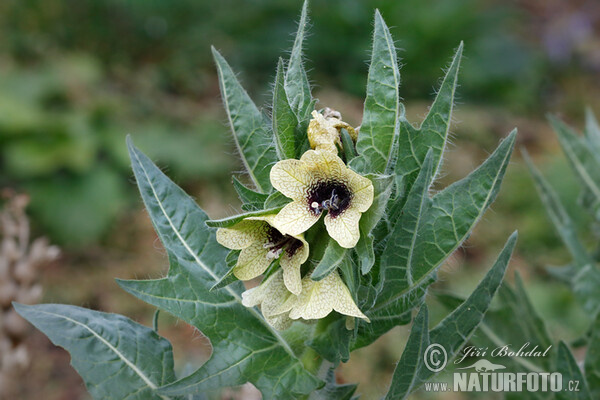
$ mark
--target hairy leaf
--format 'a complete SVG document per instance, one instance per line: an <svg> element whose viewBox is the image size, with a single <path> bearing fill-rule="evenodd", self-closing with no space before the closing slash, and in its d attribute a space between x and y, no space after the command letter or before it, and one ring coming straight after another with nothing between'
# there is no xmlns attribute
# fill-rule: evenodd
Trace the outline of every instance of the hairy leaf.
<svg viewBox="0 0 600 400"><path fill-rule="evenodd" d="M264 216L264 215L275 214L280 210L281 210L282 206L270 208L262 209L257 211L253 211L232 216L217 220L206 220L206 225L210 227L221 228L228 228L233 226L245 219L249 217Z"/></svg>
<svg viewBox="0 0 600 400"><path fill-rule="evenodd" d="M285 88L285 78L283 60L280 58L278 63L274 88L273 93L272 122L273 126L273 131L275 136L278 154L280 159L287 159L294 158L298 155L296 150L300 143L296 144L296 128L298 124L298 120L288 100Z"/></svg>
<svg viewBox="0 0 600 400"><path fill-rule="evenodd" d="M517 234L513 233L491 269L469 297L457 308L429 332L427 328L426 311L420 311L408 341L407 346L395 371L390 388L392 395L388 395L387 399L403 399L420 387L423 383L438 374L425 367L423 355L424 350L431 344L438 344L446 351L448 361L452 360L466 343L483 319L489 307L493 297L501 284L513 250L516 243Z"/></svg>
<svg viewBox="0 0 600 400"><path fill-rule="evenodd" d="M563 391L559 391L555 393L557 400L592 400L585 378L576 361L568 347L563 341L559 341L558 352L556 363L556 372L562 373L563 383ZM565 390L569 387L564 387L571 381L578 381L578 391L571 391Z"/></svg>
<svg viewBox="0 0 600 400"><path fill-rule="evenodd" d="M593 194L594 198L600 201L600 160L582 138L580 137L561 121L549 115L549 120L557 134L562 148L574 171L584 186Z"/></svg>
<svg viewBox="0 0 600 400"><path fill-rule="evenodd" d="M411 392L414 386L418 383L421 364L425 357L425 349L429 346L428 321L428 312L427 305L423 304L413 322L410 334L401 358L394 371L390 388L385 398L387 400L396 400L406 398Z"/></svg>
<svg viewBox="0 0 600 400"><path fill-rule="evenodd" d="M396 159L391 153L398 133L396 129L399 116L399 93L400 77L395 46L388 28L378 10L375 15L372 52L367 84L367 90L363 114L363 118L356 146L359 156L353 160L351 166L359 172L364 173L386 173L389 162Z"/></svg>
<svg viewBox="0 0 600 400"><path fill-rule="evenodd" d="M523 151L524 158L528 165L534 181L535 186L549 216L556 230L572 256L574 260L572 271L569 281L578 300L590 314L593 318L600 310L600 271L592 258L587 252L578 238L575 230L574 223L567 213L555 192L546 181L533 164L527 153Z"/></svg>
<svg viewBox="0 0 600 400"><path fill-rule="evenodd" d="M586 378L592 398L600 398L600 315L598 315L595 320L591 330L592 333L589 342L584 365Z"/></svg>
<svg viewBox="0 0 600 400"><path fill-rule="evenodd" d="M434 177L438 175L443 158L443 153L448 139L458 75L463 48L462 42L458 48L451 64L446 73L436 97L427 115L419 128L415 128L404 116L400 116L400 127L397 165L395 170L397 175L403 177L402 182L405 186L405 190L409 190L417 176L427 153L431 148L433 152L433 169Z"/></svg>
<svg viewBox="0 0 600 400"><path fill-rule="evenodd" d="M368 335L373 341L376 337L368 332L378 333L385 329L390 329L392 321L419 305L429 285L435 281L437 269L463 242L494 200L499 190L514 144L516 132L514 130L498 147L495 151L479 168L463 179L451 185L430 199L422 199L425 203L422 207L417 198L410 203L420 208L417 228L409 253L401 241L391 243L385 252L386 257L381 264L381 273L383 278L380 283L381 289L374 307L365 313L372 320L371 327L366 328L366 335L360 339L368 342ZM401 217L401 221L406 221L408 233L410 238L410 220L415 218L415 210L406 208ZM404 265L401 259L409 257L410 264ZM400 234L403 222L398 222L397 226ZM425 186L425 181L420 188Z"/></svg>
<svg viewBox="0 0 600 400"><path fill-rule="evenodd" d="M222 289L209 292L211 288L228 269L225 260L228 252L216 242L214 231L206 226L206 214L178 187L171 181L146 157L129 142L129 148L135 175L144 202L158 234L169 255L170 265L168 276L164 279L141 281L119 281L120 285L128 292L145 301L171 313L196 327L211 340L213 355L202 367L192 374L161 389L161 393L178 395L252 382L263 394L264 399L280 398L284 396L295 398L309 393L321 385L320 381L306 371L282 335L271 327L255 308L246 308L241 303L240 293L244 287L239 281Z"/></svg>
<svg viewBox="0 0 600 400"><path fill-rule="evenodd" d="M504 282L498 292L499 306L488 311L484 320L480 325L477 334L472 337L473 343L479 347L497 348L507 345L511 351L518 351L522 345L530 344L524 351L529 351L537 347L536 351L544 352L550 347L545 357L504 357L499 360L505 366L509 365L516 370L526 369L532 372L552 372L556 352L543 320L535 310L528 297L519 274L515 271L515 288L513 289L508 283ZM454 300L447 301L447 296L442 296L444 304L451 307Z"/></svg>
<svg viewBox="0 0 600 400"><path fill-rule="evenodd" d="M374 238L371 232L384 216L388 202L392 192L393 187L394 177L390 175L380 175L368 174L367 177L372 181L374 188L374 196L373 203L370 208L366 212L362 214L359 225L360 229L360 238L357 244L356 249L360 267L362 274L368 274L375 263L375 255L373 247Z"/></svg>
<svg viewBox="0 0 600 400"><path fill-rule="evenodd" d="M305 120L309 117L314 104L312 98L309 81L305 70L303 64L302 50L306 27L308 20L307 15L308 1L304 1L300 21L288 64L284 86L291 108L296 114L298 121Z"/></svg>
<svg viewBox="0 0 600 400"><path fill-rule="evenodd" d="M71 354L71 363L83 379L90 394L96 399L137 399L142 400L157 399L167 400L173 397L158 394L156 389L175 380L172 349L170 343L165 339L159 336L151 329L141 325L121 315L105 313L68 305L50 304L30 306L14 303L17 312L43 332L56 345L64 348Z"/></svg>
<svg viewBox="0 0 600 400"><path fill-rule="evenodd" d="M278 161L278 159L270 126L271 124L256 106L241 85L226 61L216 49L212 48L213 54L218 71L221 93L236 145L246 169L252 181L260 192L267 193L272 189L269 175L271 166Z"/></svg>
<svg viewBox="0 0 600 400"><path fill-rule="evenodd" d="M586 110L586 120L584 133L587 140L590 145L594 151L595 155L600 157L600 139L600 125L598 122L591 109L588 107Z"/></svg>
<svg viewBox="0 0 600 400"><path fill-rule="evenodd" d="M246 211L257 211L262 209L265 202L268 197L268 195L262 193L256 192L248 188L244 185L235 177L233 177L233 185L239 197L242 202L242 208Z"/></svg>

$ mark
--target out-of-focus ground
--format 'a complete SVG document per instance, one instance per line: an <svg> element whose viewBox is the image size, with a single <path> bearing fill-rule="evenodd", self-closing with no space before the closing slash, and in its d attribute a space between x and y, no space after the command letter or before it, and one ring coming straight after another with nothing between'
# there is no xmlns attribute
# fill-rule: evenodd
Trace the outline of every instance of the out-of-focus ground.
<svg viewBox="0 0 600 400"><path fill-rule="evenodd" d="M213 217L230 215L240 208L229 181L232 173L242 168L230 139L209 47L213 43L228 59L257 103L268 103L277 58L290 48L300 1L148 2L144 1L6 0L0 4L0 185L31 195L30 215L34 236L45 236L62 248L61 258L39 272L44 302L68 303L123 314L150 325L154 310L120 290L113 278L154 278L166 273L167 260L138 197L128 163L124 138L130 132L137 146L147 153ZM526 0L512 2L463 0L425 5L418 0L349 2L316 0L311 3L312 30L306 44L307 63L320 107L335 107L352 125L360 124L374 7L380 8L400 49L403 65L401 91L410 121L419 122L426 112L443 71L460 39L466 44L451 146L445 154L445 169L438 188L466 175L484 159L513 127L519 127L518 146L526 147L574 215L585 240L586 220L576 204L578 186L543 115L555 112L580 129L586 104L600 114L600 4L594 1ZM518 269L536 308L546 318L554 335L568 341L586 329L582 311L567 288L546 275L543 266L567 264L569 258L547 219L517 150L497 200L466 244L445 264L436 287L467 295L492 263L511 231L519 229L519 243L507 277ZM41 333L33 331L24 342L36 359L15 383L20 399L76 400L89 398L79 377L70 367L68 353L51 345ZM364 399L381 398L406 340L408 329L400 326L371 346L360 350L338 371L339 382L357 382ZM162 313L159 322L160 333L172 341L179 368L189 360L198 366L210 354L210 346L196 330ZM440 319L445 309L433 306L432 319Z"/></svg>

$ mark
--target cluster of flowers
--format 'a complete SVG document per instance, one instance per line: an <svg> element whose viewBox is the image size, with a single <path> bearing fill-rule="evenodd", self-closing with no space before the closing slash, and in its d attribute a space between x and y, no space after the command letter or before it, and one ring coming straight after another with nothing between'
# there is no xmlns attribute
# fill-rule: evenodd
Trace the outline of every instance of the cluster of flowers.
<svg viewBox="0 0 600 400"><path fill-rule="evenodd" d="M336 270L321 280L315 281L310 278L310 271L301 269L309 258L310 247L304 235L325 213L324 224L328 235L344 248L354 248L359 240L359 221L362 213L368 210L373 201L374 189L371 181L351 170L338 155L338 147L342 147L340 136L341 128L346 129L355 142L357 138L357 131L341 120L341 115L326 109L325 115L313 110L307 133L311 149L305 152L299 160L289 159L277 162L270 171L270 180L275 189L292 200L276 214L248 217L230 228L220 228L217 232L217 241L231 250L241 250L232 274L241 280L250 280L264 273L273 265L276 269L264 279L260 285L243 293L243 304L248 307L260 305L262 313L268 322L277 329L283 330L290 326L294 319L314 320L323 318L334 310L347 316L368 319L355 304L347 287Z"/></svg>

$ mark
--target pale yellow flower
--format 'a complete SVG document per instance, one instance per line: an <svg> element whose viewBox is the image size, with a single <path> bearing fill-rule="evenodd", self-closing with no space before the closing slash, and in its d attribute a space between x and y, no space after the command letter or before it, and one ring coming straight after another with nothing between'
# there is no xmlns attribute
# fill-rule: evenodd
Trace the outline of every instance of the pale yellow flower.
<svg viewBox="0 0 600 400"><path fill-rule="evenodd" d="M293 235L283 234L274 222L275 215L248 217L230 228L219 228L216 237L218 242L225 247L235 250L241 250L237 263L232 272L239 280L250 280L264 273L274 260L279 258L280 264L283 270L283 277L286 286L291 293L299 294L301 287L301 265L307 260L309 253L309 246L302 235Z"/></svg>
<svg viewBox="0 0 600 400"><path fill-rule="evenodd" d="M284 282L283 272L280 270L274 273L265 280L258 286L242 293L242 304L248 307L261 306L262 313L268 323L272 326L279 330L283 330L288 328L292 324L293 320L289 318L289 313L279 311L278 308L290 298L296 299L298 297L288 291Z"/></svg>
<svg viewBox="0 0 600 400"><path fill-rule="evenodd" d="M362 213L368 210L373 201L374 189L371 181L348 168L338 156L328 151L309 150L302 155L300 160L290 159L280 161L273 166L270 173L270 179L273 186L280 192L293 201L285 206L275 217L274 222L280 231L290 235L298 235L304 232L317 222L323 212L327 211L324 221L329 235L343 247L350 248L355 246L359 238L359 221Z"/></svg>
<svg viewBox="0 0 600 400"><path fill-rule="evenodd" d="M291 296L281 305L273 310L274 313L280 315L285 313L293 320L301 318L305 320L318 319L324 318L333 311L352 317L362 318L368 322L371 322L360 310L355 303L348 289L342 280L337 271L334 271L320 281L314 281L307 275L302 280L302 290L298 296Z"/></svg>
<svg viewBox="0 0 600 400"><path fill-rule="evenodd" d="M336 145L342 147L340 131L343 128L347 130L354 141L357 141L357 132L348 124L342 121L338 113L330 112L325 116L315 110L312 113L313 118L309 123L307 134L312 149L328 151L337 154L337 149Z"/></svg>

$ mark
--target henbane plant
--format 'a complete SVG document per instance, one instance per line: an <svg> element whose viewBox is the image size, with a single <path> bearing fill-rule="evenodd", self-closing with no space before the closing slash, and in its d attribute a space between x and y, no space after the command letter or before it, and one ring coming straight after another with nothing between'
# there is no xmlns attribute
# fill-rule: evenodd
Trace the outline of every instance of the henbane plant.
<svg viewBox="0 0 600 400"><path fill-rule="evenodd" d="M434 328L428 330L425 297L441 265L463 243L497 195L514 146L516 131L503 140L489 158L467 177L431 195L430 188L440 172L449 135L452 111L463 46L459 45L427 115L418 127L408 121L399 97L400 73L394 42L380 13L375 13L373 41L362 124L358 127L349 126L333 109L316 110L301 52L308 15L305 3L289 60L278 60L270 117L256 107L221 54L213 48L223 100L234 138L250 182L250 187L233 177L245 213L221 220L210 220L201 208L128 140L132 166L144 204L169 257L170 267L167 277L154 280L118 280L119 285L134 296L172 314L200 330L213 344L210 360L183 378L176 375L170 343L156 332L121 316L65 305L14 306L56 344L70 351L73 363L94 398L143 399L181 399L214 395L221 388L250 382L261 391L264 399L351 399L356 389L355 385L337 385L333 372L340 362L348 361L351 351L370 344L393 327L410 323L414 310L420 309L413 330L420 332L419 340L409 340L390 387L388 398L404 398L436 374L423 368L420 350L427 341L443 344L453 358L482 320L501 282L517 238L512 235L496 262L472 294ZM262 276L259 286L247 290L242 281Z"/></svg>

